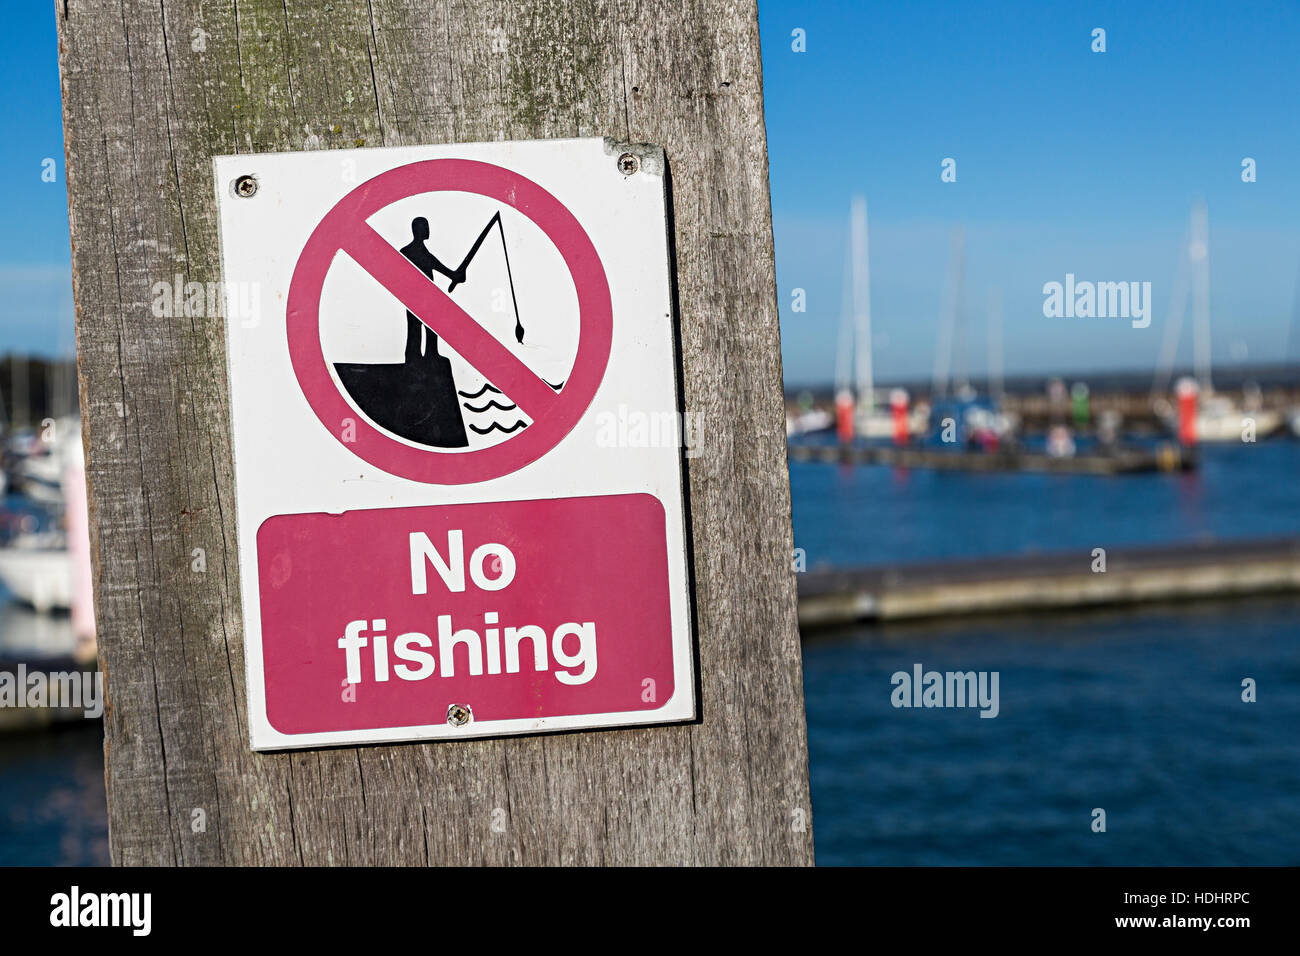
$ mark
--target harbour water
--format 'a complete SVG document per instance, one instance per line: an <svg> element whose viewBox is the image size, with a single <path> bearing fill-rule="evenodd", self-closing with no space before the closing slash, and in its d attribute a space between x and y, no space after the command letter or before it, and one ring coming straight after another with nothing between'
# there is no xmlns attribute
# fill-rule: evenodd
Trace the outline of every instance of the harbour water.
<svg viewBox="0 0 1300 956"><path fill-rule="evenodd" d="M1300 773L1300 600L1249 599L1215 604L862 627L806 641L804 666L817 855L822 864L1207 864L1300 863L1300 810L1292 799ZM791 464L796 542L812 566L998 555L1300 534L1300 510L1293 477L1300 466L1300 442L1276 441L1204 447L1197 472L1109 477L912 471ZM1000 716L982 720L975 709L896 709L890 703L891 675L919 664L934 671L999 671ZM1241 681L1255 679L1259 701L1243 703ZM1092 832L1093 809L1107 810L1107 832Z"/></svg>
<svg viewBox="0 0 1300 956"><path fill-rule="evenodd" d="M972 623L872 627L808 641L804 653L815 842L819 864L930 865L1247 865L1300 863L1300 808L1293 798L1300 781L1300 600L1251 600L1201 606L990 619ZM916 662L931 671L999 671L999 716L983 720L974 708L895 709L890 703L892 673L911 670ZM1259 701L1243 703L1241 680L1255 679ZM1106 811L1106 833L1092 832L1095 808Z"/></svg>
<svg viewBox="0 0 1300 956"><path fill-rule="evenodd" d="M105 865L109 864L102 728L97 720L52 731L0 737L0 865Z"/></svg>
<svg viewBox="0 0 1300 956"><path fill-rule="evenodd" d="M1300 495L1293 477L1300 472L1300 441L1277 439L1251 444L1203 445L1198 471L1110 476L898 470L880 467L846 468L817 463L794 463L790 465L796 546L804 549L808 567L900 562L1115 547L1300 534Z"/></svg>
<svg viewBox="0 0 1300 956"><path fill-rule="evenodd" d="M815 847L822 864L1294 864L1300 861L1300 809L1292 799L1300 779L1300 599L1276 598L1071 614L1045 614L858 628L816 635L804 644ZM1104 477L922 472L795 463L791 472L796 541L812 566L988 556L1224 538L1300 534L1300 511L1294 490L1300 442L1278 440L1207 448L1198 473ZM107 859L101 732L96 724L50 734L0 737L0 864L97 863ZM998 671L1000 714L983 720L975 709L893 708L891 675L919 663L927 670ZM21 643L30 618L9 614L0 625L0 641ZM1243 703L1241 681L1256 681L1258 702ZM1107 811L1106 833L1092 832L1094 808Z"/></svg>

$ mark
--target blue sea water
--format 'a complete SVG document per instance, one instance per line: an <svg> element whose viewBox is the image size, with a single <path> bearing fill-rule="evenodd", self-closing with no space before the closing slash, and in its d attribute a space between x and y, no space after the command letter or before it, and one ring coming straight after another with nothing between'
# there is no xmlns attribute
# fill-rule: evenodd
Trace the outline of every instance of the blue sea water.
<svg viewBox="0 0 1300 956"><path fill-rule="evenodd" d="M804 658L815 845L819 864L1043 865L1237 865L1300 864L1300 600L1250 600L1212 605L1061 616L1038 615L949 624L864 628L805 643ZM927 670L999 672L998 717L981 719L976 709L892 707L892 673L911 670L917 662ZM1256 681L1257 702L1243 703L1241 681ZM1106 812L1106 833L1092 832L1094 808Z"/></svg>
<svg viewBox="0 0 1300 956"><path fill-rule="evenodd" d="M1300 534L1300 441L1273 440L1252 444L1238 443L1204 447L1201 468L1188 473L1105 476L907 470L792 462L790 466L796 545L805 551L809 567L997 555Z"/></svg>
<svg viewBox="0 0 1300 956"><path fill-rule="evenodd" d="M1300 864L1300 599L1278 598L1100 612L985 618L852 629L815 636L804 644L804 661L815 846L821 864ZM1102 477L914 472L795 463L790 469L796 541L811 565L881 563L1228 538L1300 534L1300 503L1295 489L1300 443L1280 440L1207 449L1201 470L1191 474ZM107 859L101 737L96 725L46 736L0 738L0 864L97 863ZM983 720L974 709L894 709L890 676L919 662L926 670L998 671L1000 716ZM1257 703L1241 701L1241 681L1248 676L1257 682ZM1093 808L1106 810L1106 833L1092 832Z"/></svg>
<svg viewBox="0 0 1300 956"><path fill-rule="evenodd" d="M97 721L52 732L15 734L0 738L0 865L105 865L109 863L102 729Z"/></svg>
<svg viewBox="0 0 1300 956"><path fill-rule="evenodd" d="M816 851L820 864L1052 865L1297 864L1300 852L1300 599L1249 599L1221 603L860 627L806 640L803 657ZM1300 500L1296 488L1300 443L1281 441L1206 448L1201 470L1187 474L1104 477L929 472L793 463L791 473L796 545L805 549L809 565L881 563L1219 539L1300 534ZM893 708L891 675L920 663L929 671L998 671L1000 714L980 719L977 710ZM1241 681L1255 679L1258 702L1243 703ZM1106 833L1092 832L1094 808L1106 810Z"/></svg>

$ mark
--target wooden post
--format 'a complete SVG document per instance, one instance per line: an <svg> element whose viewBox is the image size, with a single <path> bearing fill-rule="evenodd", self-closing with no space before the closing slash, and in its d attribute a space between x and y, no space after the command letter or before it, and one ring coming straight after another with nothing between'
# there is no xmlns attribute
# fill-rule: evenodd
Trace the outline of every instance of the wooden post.
<svg viewBox="0 0 1300 956"><path fill-rule="evenodd" d="M359 0L114 5L62 0L57 3L83 422L87 445L99 636L108 700L105 749L112 857L117 864L348 864L557 863L806 864L813 858L791 534L758 29L753 1L467 0L447 3ZM702 714L694 725L487 740L254 754L248 744L222 317L167 313L176 284L221 280L210 158L216 154L595 135L663 145L670 162L685 411L702 425L701 453L688 461Z"/></svg>

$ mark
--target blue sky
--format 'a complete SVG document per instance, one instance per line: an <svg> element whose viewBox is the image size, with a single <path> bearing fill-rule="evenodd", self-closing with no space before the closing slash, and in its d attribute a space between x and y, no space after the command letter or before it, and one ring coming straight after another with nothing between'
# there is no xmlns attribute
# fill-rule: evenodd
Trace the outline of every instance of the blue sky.
<svg viewBox="0 0 1300 956"><path fill-rule="evenodd" d="M1205 197L1209 211L1214 360L1271 361L1283 356L1300 267L1300 5L1279 0L1243 6L1195 2L1060 4L1043 2L953 3L797 3L771 0L759 3L786 381L825 382L833 373L849 201L855 191L869 199L876 374L882 379L928 376L933 359L951 231L965 230L969 367L976 376L985 369L985 308L991 289L1000 289L1005 313L1005 363L1009 372L1152 367L1159 345L1180 241L1194 196ZM6 102L16 105L0 160L11 202L0 231L0 348L66 355L72 342L66 205L54 19L49 3L13 4L0 65ZM1151 281L1155 300L1152 327L1135 331L1122 319L1044 319L1041 286L1070 272L1082 279ZM940 162L947 156L957 161L957 183L940 182ZM1258 182L1241 183L1241 159L1257 161ZM1107 52L1090 52L1093 28L1106 29ZM57 183L40 181L45 158L57 162ZM791 311L794 288L806 289L807 312ZM793 53L790 32L806 31L807 51Z"/></svg>
<svg viewBox="0 0 1300 956"><path fill-rule="evenodd" d="M28 0L6 6L7 26L0 44L0 87L9 111L4 147L0 151L0 176L9 186L5 214L0 219L0 353L12 350L47 355L72 355L73 331L67 207L54 8L51 3ZM55 160L57 182L42 181L43 160Z"/></svg>
<svg viewBox="0 0 1300 956"><path fill-rule="evenodd" d="M759 2L786 382L824 381L832 376L850 195L862 191L869 206L875 362L878 378L927 376L932 367L951 230L965 229L969 365L976 375L986 367L984 328L990 289L1001 289L1005 318L1005 363L1010 372L1152 367L1157 355L1179 248L1194 196L1205 197L1210 220L1212 342L1216 363L1245 354L1250 361L1277 360L1285 345L1300 260L1300 3L1208 4L1204 3L796 3ZM1042 285L1071 272L1081 279L1151 281L1155 307L1150 329L1134 330L1122 319L1044 319ZM1242 157L1257 160L1258 182L1241 182ZM944 157L957 159L957 182L939 181ZM807 313L791 311L791 291L807 290ZM1091 52L1093 28L1106 29L1107 52ZM791 30L806 30L807 52L791 51ZM1180 357L1190 358L1190 336L1185 334Z"/></svg>

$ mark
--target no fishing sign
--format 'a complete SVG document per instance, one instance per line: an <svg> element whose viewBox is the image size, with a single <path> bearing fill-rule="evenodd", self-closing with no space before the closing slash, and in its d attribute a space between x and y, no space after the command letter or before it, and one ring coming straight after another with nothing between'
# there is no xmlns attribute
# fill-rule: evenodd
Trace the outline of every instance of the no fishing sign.
<svg viewBox="0 0 1300 956"><path fill-rule="evenodd" d="M424 739L461 738L689 720L696 715L682 468L684 430L679 409L662 150L581 139L217 157L214 164L226 299L259 308L227 308L227 345L251 742L257 750Z"/></svg>

